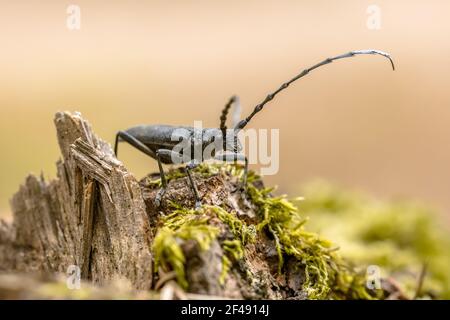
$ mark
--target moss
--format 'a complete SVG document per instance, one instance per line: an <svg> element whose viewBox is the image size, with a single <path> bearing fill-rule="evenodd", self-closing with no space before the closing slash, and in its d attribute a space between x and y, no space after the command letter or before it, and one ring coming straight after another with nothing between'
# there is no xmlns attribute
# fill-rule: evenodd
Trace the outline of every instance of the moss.
<svg viewBox="0 0 450 320"><path fill-rule="evenodd" d="M192 240L197 242L201 250L207 250L211 242L216 239L219 233L219 228L208 224L211 217L216 217L229 227L231 233L234 238L233 240L222 240L220 244L224 253L222 260L222 272L220 278L221 285L223 284L232 265L232 262L240 259L244 256L243 245L250 241L254 241L256 234L254 226L247 226L246 223L237 218L236 215L228 212L222 208L213 206L205 206L197 210L187 209L181 207L174 203L171 203L173 210L170 214L162 218L160 222L162 226L159 228L154 241L153 250L155 257L155 273L161 267L167 270L174 270L179 284L186 289L188 286L185 275L185 258L182 250L180 241Z"/></svg>
<svg viewBox="0 0 450 320"><path fill-rule="evenodd" d="M322 299L327 297L338 274L343 274L344 270L337 256L333 253L334 249L332 243L318 236L317 234L309 232L304 229L304 224L308 221L299 212L296 206L283 196L274 197L270 195L274 189L270 188L257 189L252 182L259 178L254 173L249 179L248 192L252 202L260 208L261 222L258 223L257 228L260 231L267 230L273 237L277 251L279 263L277 272L282 273L285 255L295 258L304 269L306 278L302 288L307 294L309 299ZM340 282L341 286L345 285L344 281L350 277L341 277Z"/></svg>
<svg viewBox="0 0 450 320"><path fill-rule="evenodd" d="M224 240L222 244L222 249L223 247L224 254L222 258L222 270L219 281L223 285L230 269L232 265L232 260L237 261L244 257L244 251L242 243L238 238L233 240Z"/></svg>
<svg viewBox="0 0 450 320"><path fill-rule="evenodd" d="M202 163L194 169L196 173L205 178L212 176L219 173L222 168L221 164L215 163ZM188 176L183 167L172 169L166 172L165 173L165 177L167 182L178 179ZM149 187L154 188L160 188L162 185L161 178L157 178L153 179L153 178L149 176L145 178L145 182Z"/></svg>
<svg viewBox="0 0 450 320"><path fill-rule="evenodd" d="M203 210L199 211L184 209L177 207L171 214L162 218L162 227L158 230L153 243L153 248L155 263L155 273L160 267L167 271L170 269L174 271L176 275L177 281L185 290L188 286L185 276L185 259L180 241L192 240L197 242L201 250L207 250L212 242L217 236L219 232L218 228L208 224L209 217L203 213Z"/></svg>
<svg viewBox="0 0 450 320"><path fill-rule="evenodd" d="M257 206L260 212L259 223L255 225L248 225L233 213L228 212L223 208L211 206L205 206L197 211L183 208L173 204L174 210L168 215L162 218L161 227L156 235L154 247L155 257L155 271L161 266L165 269L175 270L178 282L186 289L188 285L185 278L185 258L181 248L180 241L194 240L199 243L201 249L206 250L212 240L217 238L219 231L216 227L207 224L213 215L220 219L228 228L232 238L226 237L220 243L223 252L220 282L223 284L234 262L244 258L244 246L249 242L254 242L258 234L267 230L274 238L279 259L278 271L282 272L285 256L293 257L298 261L298 265L304 268L306 279L303 285L303 289L311 299L319 299L328 297L333 289L341 295L352 295L358 298L369 298L370 296L359 282L355 281L357 277L344 264L334 252L335 249L330 242L313 233L305 231L303 227L307 220L300 215L296 207L283 196L277 197L272 196L272 188L258 188L254 185L260 178L253 172L249 172L247 189L251 202ZM233 176L237 179L242 178L243 170L242 166L226 164L219 166L204 165L200 166L195 170L206 176L220 172Z"/></svg>
<svg viewBox="0 0 450 320"><path fill-rule="evenodd" d="M230 269L232 265L233 261L238 261L244 257L244 247L247 243L256 241L256 227L253 225L248 226L245 222L237 218L236 214L227 212L227 211L220 207L214 206L207 207L214 212L221 221L228 226L235 240L223 240L221 244L224 254L222 258L222 272L220 276L220 283L223 285Z"/></svg>
<svg viewBox="0 0 450 320"><path fill-rule="evenodd" d="M256 237L256 229L254 225L249 226L242 220L237 217L235 213L230 213L220 207L216 206L208 206L208 208L213 211L222 222L228 226L235 239L240 239L241 244L245 245L248 241L253 242Z"/></svg>
<svg viewBox="0 0 450 320"><path fill-rule="evenodd" d="M449 232L439 220L435 212L425 205L412 201L381 201L367 195L343 189L322 181L316 181L304 187L302 192L305 196L305 201L299 203L299 209L312 218L309 224L311 229L333 239L341 248L340 252L343 257L357 265L363 270L370 265L376 265L380 267L383 275L388 275L395 278L407 296L413 298L418 285L418 275L424 264L428 265L421 297L429 297L435 295L441 298L450 298L450 275L448 271L450 267L450 239Z"/></svg>
<svg viewBox="0 0 450 320"><path fill-rule="evenodd" d="M397 278L410 297L417 286L417 279L408 279L411 270L417 272L426 260L429 264L430 276L426 278L423 292L434 292L446 297L450 296L450 277L447 273L449 262L448 248L450 241L445 233L436 232L439 228L431 217L429 209L409 203L380 202L356 193L342 190L326 184L311 184L304 191L306 200L301 202L297 200L290 201L284 196L272 196L274 189L261 187L260 178L250 170L247 187L247 195L250 201L258 210L257 223L249 225L233 212L214 206L205 206L197 211L188 209L172 204L173 210L166 216L162 217L153 247L155 258L155 269L174 270L179 284L184 288L188 287L185 277L185 259L181 246L184 241L196 241L202 250L207 250L212 240L218 240L223 252L222 261L222 270L219 281L223 285L234 263L245 258L247 244L258 240L264 233L273 239L278 254L278 271L281 275L285 269L285 260L294 261L295 267L304 270L305 278L301 287L310 299L384 299L384 290L370 290L366 288L366 268L373 263L384 268L384 276L409 269ZM194 170L205 178L220 173L239 180L243 173L243 166L230 164L203 164ZM213 217L219 219L226 228L219 228L217 222L212 222ZM181 176L179 172L168 177L174 179ZM307 214L312 218L308 222ZM326 239L333 239L333 243Z"/></svg>

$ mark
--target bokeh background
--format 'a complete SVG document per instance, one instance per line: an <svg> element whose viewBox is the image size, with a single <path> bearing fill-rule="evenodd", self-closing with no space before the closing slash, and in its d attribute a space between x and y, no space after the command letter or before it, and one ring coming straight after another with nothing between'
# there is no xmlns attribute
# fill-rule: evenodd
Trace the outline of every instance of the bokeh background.
<svg viewBox="0 0 450 320"><path fill-rule="evenodd" d="M267 177L267 183L280 185L279 192L298 196L299 184L320 177L351 188L366 190L380 197L406 197L420 199L433 205L450 221L450 94L448 86L450 75L450 1L383 1L379 0L327 1L81 1L2 1L0 13L0 154L0 216L9 216L8 201L29 172L43 173L47 177L53 177L59 153L53 123L53 114L59 110L80 111L102 137L112 143L115 131L142 123L193 124L193 120L203 120L206 126L217 126L221 108L232 93L240 95L245 115L270 91L302 69L329 56L355 49L374 48L390 52L396 61L397 71L391 73L389 64L380 57L359 57L332 64L315 72L283 93L252 121L252 128L280 128L280 169L278 175ZM124 144L120 157L137 176L156 169L156 163ZM66 25L67 7L73 3L81 8L81 30L69 30ZM367 27L369 5L377 5L381 11L381 28L374 30Z"/></svg>

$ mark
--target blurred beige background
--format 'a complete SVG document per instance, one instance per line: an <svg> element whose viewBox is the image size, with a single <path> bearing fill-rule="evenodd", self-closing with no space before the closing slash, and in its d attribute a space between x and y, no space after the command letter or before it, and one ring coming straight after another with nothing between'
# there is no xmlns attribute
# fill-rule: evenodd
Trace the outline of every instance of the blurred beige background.
<svg viewBox="0 0 450 320"><path fill-rule="evenodd" d="M78 110L87 118L102 137L112 142L116 130L142 123L193 124L193 120L204 120L207 126L218 126L220 110L231 94L240 94L245 115L271 90L304 68L329 56L355 49L374 48L390 52L396 61L397 71L391 73L389 64L380 57L359 57L338 62L315 72L282 94L254 119L251 126L258 128L280 128L281 149L279 174L267 178L268 183L280 185L280 191L298 195L298 185L316 177L322 177L349 187L366 190L383 197L411 197L424 200L446 212L450 211L450 94L448 86L450 75L450 2L446 1L153 1L2 1L0 13L0 104L1 108L0 129L0 215L9 215L8 200L29 172L44 173L47 178L55 175L55 162L59 156L53 124L53 114L59 110ZM156 169L156 163L124 144L120 157L137 176ZM67 8L71 3L81 7L81 30L71 32L66 26ZM373 3L381 8L381 30L369 30L367 7Z"/></svg>

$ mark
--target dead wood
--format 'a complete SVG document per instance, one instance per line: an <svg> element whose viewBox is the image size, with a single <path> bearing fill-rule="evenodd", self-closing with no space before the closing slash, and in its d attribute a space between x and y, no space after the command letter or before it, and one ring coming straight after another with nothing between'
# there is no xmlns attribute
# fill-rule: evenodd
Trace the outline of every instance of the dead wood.
<svg viewBox="0 0 450 320"><path fill-rule="evenodd" d="M42 177L29 175L11 201L14 222L10 225L2 222L0 232L0 270L21 272L64 273L70 265L80 266L83 278L91 280L95 283L104 284L115 278L126 278L138 289L147 289L152 285L152 258L150 247L152 239L144 201L138 182L114 156L110 146L93 134L89 124L78 114L57 113L54 120L62 159L57 164L57 178L48 182Z"/></svg>
<svg viewBox="0 0 450 320"><path fill-rule="evenodd" d="M194 170L194 175L204 207L221 208L233 218L227 222L212 211L201 212L197 218L203 219L218 232L206 249L201 249L198 241L177 239L184 257L183 270L187 285L183 290L174 268L163 266L156 272L153 248L155 237L163 226L166 217L173 213L175 204L184 210L192 210L195 201L187 178L182 169L172 169L167 189L160 207L156 207L155 198L159 189L158 174L151 174L138 181L114 155L110 146L94 134L89 124L77 113L56 113L54 121L62 159L57 162L57 178L47 182L43 177L29 175L11 201L13 223L0 222L0 271L6 275L11 272L43 275L47 277L66 273L70 266L77 266L84 282L108 287L118 279L129 283L133 289L156 293L153 298L172 299L216 297L226 298L267 299L306 299L307 295L303 287L306 281L304 263L286 256L282 272L280 272L280 252L276 237L262 230L256 234L256 226L263 218L257 204L248 201L245 195L235 191L239 183L239 177L226 170L205 174ZM235 259L239 250L228 250L223 244L236 244L235 223L252 227L255 233L256 240L243 245L241 249L245 252ZM263 187L262 180L257 179L251 183L258 191ZM19 296L23 295L24 287L17 289L11 289ZM328 251L324 251L325 259L330 259ZM226 262L230 267L224 272ZM32 284L36 280L25 280ZM0 282L0 296L3 289Z"/></svg>

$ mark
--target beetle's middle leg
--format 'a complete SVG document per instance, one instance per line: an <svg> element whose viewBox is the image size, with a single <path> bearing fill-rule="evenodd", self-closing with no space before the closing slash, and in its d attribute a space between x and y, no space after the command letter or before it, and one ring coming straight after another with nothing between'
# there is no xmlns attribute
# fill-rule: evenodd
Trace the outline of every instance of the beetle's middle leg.
<svg viewBox="0 0 450 320"><path fill-rule="evenodd" d="M156 195L155 199L155 203L158 208L161 204L162 197L163 197L167 189L167 182L164 171L162 166L161 155L162 157L165 151L169 151L171 150L162 149L158 149L156 152L156 157L160 174L161 182L162 187L161 188Z"/></svg>
<svg viewBox="0 0 450 320"><path fill-rule="evenodd" d="M195 161L191 161L186 165L186 170L188 177L195 199L195 208L199 208L201 206L201 202L197 186L195 182L191 173L191 170L195 168L199 164ZM158 149L156 153L158 158L158 163L160 166L160 171L162 172L161 160L159 159L162 157L170 157L173 163L183 163L183 156L175 151L167 149ZM161 196L159 196L160 193L158 193L156 200L160 199L164 193L165 189L164 184L163 189L159 190L161 191ZM163 179L162 182L163 183Z"/></svg>
<svg viewBox="0 0 450 320"><path fill-rule="evenodd" d="M188 176L194 195L195 199L195 208L197 209L202 206L197 186L192 176L191 171L193 169L199 164L195 163L197 162L191 161L187 164L186 169Z"/></svg>

